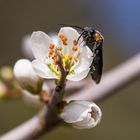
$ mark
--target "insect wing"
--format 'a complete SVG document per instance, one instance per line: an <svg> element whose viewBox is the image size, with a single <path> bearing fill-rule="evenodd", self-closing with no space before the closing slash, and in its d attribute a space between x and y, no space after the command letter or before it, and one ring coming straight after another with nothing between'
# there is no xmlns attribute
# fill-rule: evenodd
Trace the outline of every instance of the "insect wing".
<svg viewBox="0 0 140 140"><path fill-rule="evenodd" d="M103 50L102 44L102 42L99 47L98 45L98 47L95 51L95 56L92 63L90 71L92 78L97 84L100 82L102 74L103 64L103 59L102 50L103 52L102 48Z"/></svg>

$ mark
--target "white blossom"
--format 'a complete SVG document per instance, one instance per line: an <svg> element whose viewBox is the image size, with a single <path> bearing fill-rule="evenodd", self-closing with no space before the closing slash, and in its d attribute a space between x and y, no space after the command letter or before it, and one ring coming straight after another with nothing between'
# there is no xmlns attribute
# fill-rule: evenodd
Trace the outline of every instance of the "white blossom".
<svg viewBox="0 0 140 140"><path fill-rule="evenodd" d="M99 123L101 119L102 113L100 109L95 103L87 101L83 101L79 100L81 101L72 101L66 105L60 115L61 118L67 123L73 124L71 125L74 127L80 129L88 129L94 127L98 124L99 124Z"/></svg>
<svg viewBox="0 0 140 140"><path fill-rule="evenodd" d="M86 77L90 69L90 65L91 65L93 59L91 50L86 46L82 43L82 39L80 39L77 43L77 40L80 35L76 30L70 27L64 27L62 28L61 28L58 34L59 35L54 37L56 38L51 39L48 35L41 31L33 32L32 36L31 37L33 56L34 54L35 60L31 63L33 63L34 70L36 71L39 76L44 78L51 79L58 79L61 77L61 73L59 68L56 62L58 54L61 57L63 66L66 71L68 71L68 75L67 75L66 79L73 81L77 81L81 80Z"/></svg>
<svg viewBox="0 0 140 140"><path fill-rule="evenodd" d="M13 72L16 79L19 83L21 86L21 87L25 88L29 86L32 87L36 87L37 83L38 83L40 78L39 77L34 70L32 66L32 64L29 60L25 59L21 59L17 61L14 66Z"/></svg>

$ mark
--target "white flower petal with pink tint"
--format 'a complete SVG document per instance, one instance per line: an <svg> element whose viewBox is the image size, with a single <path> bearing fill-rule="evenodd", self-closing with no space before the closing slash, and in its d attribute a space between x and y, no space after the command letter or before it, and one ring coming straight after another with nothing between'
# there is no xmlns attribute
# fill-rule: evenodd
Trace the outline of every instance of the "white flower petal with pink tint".
<svg viewBox="0 0 140 140"><path fill-rule="evenodd" d="M69 46L73 45L73 40L77 40L80 35L77 31L78 30L73 29L75 28L69 27L64 27L60 29L58 36L62 35L61 34L67 37L68 41L67 39L67 45L71 45Z"/></svg>
<svg viewBox="0 0 140 140"><path fill-rule="evenodd" d="M58 77L56 77L56 75L51 71L47 65L38 60L35 60L32 62L33 66L33 67L36 72L40 77L50 79L58 79Z"/></svg>
<svg viewBox="0 0 140 140"><path fill-rule="evenodd" d="M73 70L74 68L75 75L68 75L67 79L73 81L79 81L85 78L88 74L90 70L91 62L92 64L93 59L92 55L93 55L90 49L86 46L82 47L84 46L82 46L80 54L78 58L79 58L79 63L72 68Z"/></svg>
<svg viewBox="0 0 140 140"><path fill-rule="evenodd" d="M55 46L62 46L63 44L61 41L61 40L57 34L56 33L52 33L51 32L50 37Z"/></svg>
<svg viewBox="0 0 140 140"><path fill-rule="evenodd" d="M39 31L35 32L33 32L31 36L32 49L34 57L39 60L44 61L45 57L46 59L46 54L48 53L49 49L49 44L52 42L49 36L43 32Z"/></svg>
<svg viewBox="0 0 140 140"><path fill-rule="evenodd" d="M75 28L69 27L64 27L60 29L58 36L62 35L67 36L65 37L69 40L67 40L67 44L65 48L65 53L69 53L69 54L73 55L74 51L73 53L72 48L74 46L73 43L74 39L76 42L77 40L80 35L77 31L78 30L73 29ZM78 44L82 42L79 42L82 40L79 40Z"/></svg>
<svg viewBox="0 0 140 140"><path fill-rule="evenodd" d="M91 66L92 60L93 62L93 56L92 58L93 54L90 49L86 46L82 46L81 51L78 58L79 58L79 64L75 67L75 71L77 71L77 73L83 71Z"/></svg>
<svg viewBox="0 0 140 140"><path fill-rule="evenodd" d="M71 75L68 75L67 78L68 80L73 81L79 81L85 78L86 78L86 77L88 74L90 70L90 68L89 68L84 71L81 70L81 72L77 72L77 74L75 70L75 74Z"/></svg>

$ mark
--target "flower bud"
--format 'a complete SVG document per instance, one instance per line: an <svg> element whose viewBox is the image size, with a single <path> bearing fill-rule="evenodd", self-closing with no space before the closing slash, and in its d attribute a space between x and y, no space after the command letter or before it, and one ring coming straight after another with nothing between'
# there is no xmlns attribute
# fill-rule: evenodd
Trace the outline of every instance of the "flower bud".
<svg viewBox="0 0 140 140"><path fill-rule="evenodd" d="M16 79L22 88L27 89L31 89L32 91L36 89L39 82L40 82L40 78L39 77L35 72L32 67L32 63L29 60L25 59L21 59L17 61L14 67L13 72L14 74Z"/></svg>
<svg viewBox="0 0 140 140"><path fill-rule="evenodd" d="M102 113L100 109L95 103L87 101L72 101L68 103L64 108L60 115L60 119L61 118L66 122L72 124L72 126L78 129L88 129L94 127L98 124L99 124L99 123L101 119Z"/></svg>
<svg viewBox="0 0 140 140"><path fill-rule="evenodd" d="M40 100L40 97L37 95L29 94L31 93L26 90L22 90L22 99L24 102L25 103L30 106L35 107L35 108L43 106L43 104Z"/></svg>
<svg viewBox="0 0 140 140"><path fill-rule="evenodd" d="M13 80L13 75L11 67L7 66L3 66L0 70L0 74L1 78L5 81L8 81Z"/></svg>

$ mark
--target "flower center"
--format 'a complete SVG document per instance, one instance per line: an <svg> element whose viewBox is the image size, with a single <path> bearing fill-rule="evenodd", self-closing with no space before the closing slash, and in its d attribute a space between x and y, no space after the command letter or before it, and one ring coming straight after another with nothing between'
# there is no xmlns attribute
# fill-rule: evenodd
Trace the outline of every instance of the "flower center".
<svg viewBox="0 0 140 140"><path fill-rule="evenodd" d="M58 54L61 58L62 64L65 70L68 71L68 74L73 74L74 72L75 71L71 69L74 65L78 63L78 44L76 40L76 39L71 42L73 43L69 44L68 43L68 39L65 35L61 34L60 33L59 37L62 42L63 45L59 46L54 46L56 45L52 43L48 44L50 45L49 47L49 51L47 55L49 59L50 58L53 62L53 63L48 64L48 66L52 72L56 74L59 78L61 76L60 74L60 70L56 62L57 62L57 60ZM71 53L67 53L66 50L66 49L70 51L67 51ZM67 47L69 48L66 48Z"/></svg>
<svg viewBox="0 0 140 140"><path fill-rule="evenodd" d="M95 122L97 120L99 113L94 107L91 107L91 112L88 112L92 115L90 116L95 119Z"/></svg>

